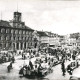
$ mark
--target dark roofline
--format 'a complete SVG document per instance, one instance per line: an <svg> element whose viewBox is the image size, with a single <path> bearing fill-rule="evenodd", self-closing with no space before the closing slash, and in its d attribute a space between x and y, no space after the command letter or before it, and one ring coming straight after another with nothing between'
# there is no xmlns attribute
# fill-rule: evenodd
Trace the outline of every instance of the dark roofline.
<svg viewBox="0 0 80 80"><path fill-rule="evenodd" d="M11 26L8 21L0 20L0 26L5 27L11 27Z"/></svg>
<svg viewBox="0 0 80 80"><path fill-rule="evenodd" d="M10 27L0 26L0 27L5 28L15 29L22 30L34 31L34 30L22 28L18 28Z"/></svg>
<svg viewBox="0 0 80 80"><path fill-rule="evenodd" d="M19 27L18 28L12 27L9 23L8 21L0 20L0 22L1 24L0 24L0 27L4 27L4 28L21 29L23 30L35 31L32 29L26 26L24 28L19 28ZM2 23L1 22L2 22Z"/></svg>
<svg viewBox="0 0 80 80"><path fill-rule="evenodd" d="M19 15L17 14L21 15L21 12L16 11L18 12L16 12L15 10L14 15Z"/></svg>
<svg viewBox="0 0 80 80"><path fill-rule="evenodd" d="M49 36L43 31L37 31L37 32L39 35L40 36Z"/></svg>

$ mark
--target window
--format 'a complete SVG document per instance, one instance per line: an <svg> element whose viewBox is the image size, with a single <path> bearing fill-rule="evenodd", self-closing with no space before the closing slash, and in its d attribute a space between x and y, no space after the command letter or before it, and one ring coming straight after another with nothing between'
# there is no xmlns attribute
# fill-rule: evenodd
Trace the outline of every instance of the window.
<svg viewBox="0 0 80 80"><path fill-rule="evenodd" d="M23 31L23 34L25 34L25 31Z"/></svg>
<svg viewBox="0 0 80 80"><path fill-rule="evenodd" d="M31 34L32 36L32 31Z"/></svg>
<svg viewBox="0 0 80 80"><path fill-rule="evenodd" d="M15 34L18 34L18 30L15 30Z"/></svg>
<svg viewBox="0 0 80 80"><path fill-rule="evenodd" d="M31 32L28 33L31 35Z"/></svg>
<svg viewBox="0 0 80 80"><path fill-rule="evenodd" d="M11 33L11 30L10 29L6 29L6 33Z"/></svg>
<svg viewBox="0 0 80 80"><path fill-rule="evenodd" d="M3 40L3 36L1 36L1 40Z"/></svg>
<svg viewBox="0 0 80 80"><path fill-rule="evenodd" d="M12 28L11 33L13 33L13 29Z"/></svg>
<svg viewBox="0 0 80 80"><path fill-rule="evenodd" d="M5 38L6 40L10 40L12 38L10 36L6 36Z"/></svg>
<svg viewBox="0 0 80 80"><path fill-rule="evenodd" d="M21 31L20 29L19 34L22 34L22 30Z"/></svg>
<svg viewBox="0 0 80 80"><path fill-rule="evenodd" d="M8 33L8 30L6 28L6 33Z"/></svg>
<svg viewBox="0 0 80 80"><path fill-rule="evenodd" d="M23 37L23 40L25 40L25 37Z"/></svg>
<svg viewBox="0 0 80 80"><path fill-rule="evenodd" d="M20 29L22 26L22 24L19 24Z"/></svg>
<svg viewBox="0 0 80 80"><path fill-rule="evenodd" d="M1 33L5 33L5 29L3 27L1 30Z"/></svg>
<svg viewBox="0 0 80 80"><path fill-rule="evenodd" d="M6 35L6 40L8 40L8 37Z"/></svg>
<svg viewBox="0 0 80 80"><path fill-rule="evenodd" d="M18 27L18 23L14 24L17 26L15 27Z"/></svg>
<svg viewBox="0 0 80 80"><path fill-rule="evenodd" d="M28 34L28 31L26 31L26 34Z"/></svg>
<svg viewBox="0 0 80 80"><path fill-rule="evenodd" d="M20 31L19 29L19 33L20 35Z"/></svg>

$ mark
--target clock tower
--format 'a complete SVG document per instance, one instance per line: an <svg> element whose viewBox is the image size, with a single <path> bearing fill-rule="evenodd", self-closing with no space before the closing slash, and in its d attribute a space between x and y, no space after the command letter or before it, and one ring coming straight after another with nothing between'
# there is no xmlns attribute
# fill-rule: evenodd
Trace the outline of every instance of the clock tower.
<svg viewBox="0 0 80 80"><path fill-rule="evenodd" d="M19 12L14 12L14 21L17 22L21 22L21 20L22 14Z"/></svg>

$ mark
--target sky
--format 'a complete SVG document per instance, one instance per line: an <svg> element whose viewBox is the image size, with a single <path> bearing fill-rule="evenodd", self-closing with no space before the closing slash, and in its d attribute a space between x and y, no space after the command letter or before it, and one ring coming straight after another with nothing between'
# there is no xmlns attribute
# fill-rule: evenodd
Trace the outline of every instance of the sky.
<svg viewBox="0 0 80 80"><path fill-rule="evenodd" d="M72 33L80 32L80 1L78 0L0 0L0 19L5 20L7 20L8 21L13 19L13 12L17 11L17 10L22 13L22 21L25 22L26 26L27 26L35 30L44 31L50 31L54 33L56 33L60 35L64 35Z"/></svg>

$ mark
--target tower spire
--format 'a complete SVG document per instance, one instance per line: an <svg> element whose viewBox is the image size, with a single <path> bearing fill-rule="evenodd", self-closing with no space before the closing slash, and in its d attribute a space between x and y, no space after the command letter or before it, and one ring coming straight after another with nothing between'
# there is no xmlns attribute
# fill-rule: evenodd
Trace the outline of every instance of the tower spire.
<svg viewBox="0 0 80 80"><path fill-rule="evenodd" d="M18 1L17 3L17 13L18 11Z"/></svg>

